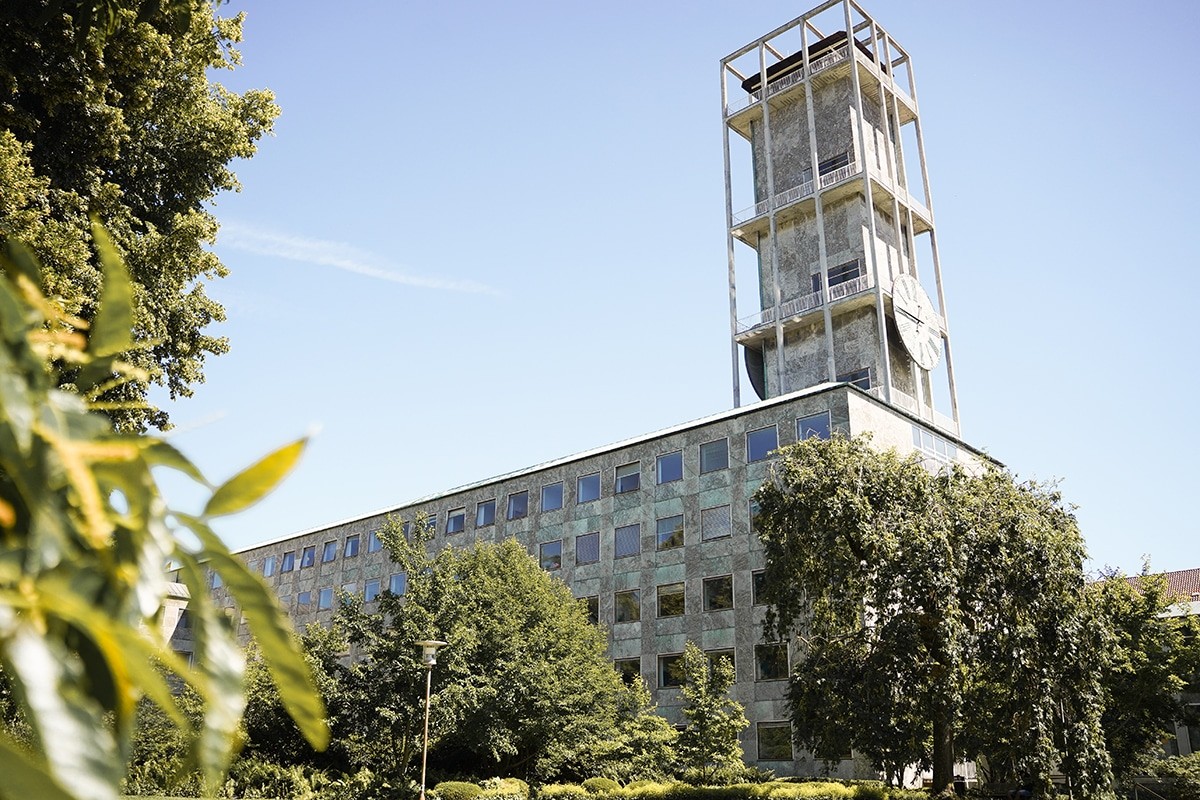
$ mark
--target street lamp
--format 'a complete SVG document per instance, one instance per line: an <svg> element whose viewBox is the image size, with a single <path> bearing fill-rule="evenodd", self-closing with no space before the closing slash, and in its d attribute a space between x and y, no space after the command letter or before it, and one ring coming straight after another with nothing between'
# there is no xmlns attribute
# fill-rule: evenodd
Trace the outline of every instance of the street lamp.
<svg viewBox="0 0 1200 800"><path fill-rule="evenodd" d="M426 800L426 769L429 735L430 701L432 668L437 664L437 652L441 647L446 646L447 642L436 640L424 640L414 643L422 648L421 661L427 672L425 704L424 745L423 743L420 800Z"/></svg>

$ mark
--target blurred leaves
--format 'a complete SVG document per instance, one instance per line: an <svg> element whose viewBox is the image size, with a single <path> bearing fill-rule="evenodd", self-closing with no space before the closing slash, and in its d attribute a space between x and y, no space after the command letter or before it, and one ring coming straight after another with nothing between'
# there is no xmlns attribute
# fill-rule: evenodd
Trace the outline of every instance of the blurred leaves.
<svg viewBox="0 0 1200 800"><path fill-rule="evenodd" d="M218 573L244 618L286 706L313 747L323 747L328 738L323 709L308 668L274 596L211 532L210 518L249 507L275 486L297 461L305 442L292 442L215 489L180 452L158 438L116 433L108 417L96 411L92 388L117 385L138 373L118 357L129 349L134 294L130 278L103 229L93 232L104 277L100 303L90 326L41 294L36 259L10 241L0 277L0 664L29 729L21 741L11 729L0 730L0 797L115 798L129 753L138 700L148 698L187 736L186 769L197 769L208 787L217 786L233 755L242 710L244 658L233 621L215 605L208 588L210 571ZM191 668L171 651L161 615L172 588L168 565L188 592L195 661ZM203 513L194 516L167 509L152 471L155 467L180 471L213 491ZM187 684L204 703L195 723L181 712L172 684ZM75 371L78 394L64 390L64 370Z"/></svg>

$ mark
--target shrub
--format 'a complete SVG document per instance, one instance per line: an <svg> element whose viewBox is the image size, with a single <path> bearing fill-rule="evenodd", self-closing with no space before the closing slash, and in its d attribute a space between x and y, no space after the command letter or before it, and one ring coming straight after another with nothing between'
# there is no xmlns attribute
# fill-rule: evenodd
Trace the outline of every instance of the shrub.
<svg viewBox="0 0 1200 800"><path fill-rule="evenodd" d="M539 800L593 800L592 795L584 787L577 784L550 784L540 787L538 794Z"/></svg>
<svg viewBox="0 0 1200 800"><path fill-rule="evenodd" d="M853 790L844 784L827 781L811 781L800 783L789 783L785 784L777 783L770 785L769 796L772 800L851 800L854 796Z"/></svg>
<svg viewBox="0 0 1200 800"><path fill-rule="evenodd" d="M1148 773L1162 781L1161 794L1171 800L1200 800L1200 752L1185 756L1176 756L1156 761L1147 769ZM1161 791L1156 785L1155 790Z"/></svg>
<svg viewBox="0 0 1200 800"><path fill-rule="evenodd" d="M601 777L593 777L584 781L582 785L589 792L593 794L608 794L617 791L621 788L619 783L609 778Z"/></svg>
<svg viewBox="0 0 1200 800"><path fill-rule="evenodd" d="M481 782L482 791L477 795L478 800L529 800L530 794L529 786L525 781L515 778L490 778Z"/></svg>
<svg viewBox="0 0 1200 800"><path fill-rule="evenodd" d="M852 787L852 791L854 800L888 800L888 788L883 783L874 781L856 782Z"/></svg>
<svg viewBox="0 0 1200 800"><path fill-rule="evenodd" d="M459 781L445 781L436 785L430 792L440 800L476 800L483 792L483 788L475 784Z"/></svg>

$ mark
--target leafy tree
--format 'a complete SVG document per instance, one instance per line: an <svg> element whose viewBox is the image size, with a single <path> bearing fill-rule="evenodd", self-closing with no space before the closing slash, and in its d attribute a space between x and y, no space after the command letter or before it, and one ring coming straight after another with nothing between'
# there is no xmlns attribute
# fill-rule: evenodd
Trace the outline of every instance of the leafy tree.
<svg viewBox="0 0 1200 800"><path fill-rule="evenodd" d="M399 520L390 520L380 535L409 582L404 598L383 594L378 615L365 615L357 602L347 601L340 618L359 657L349 669L361 702L356 705L351 748L363 765L393 782L415 778L421 747L425 676L415 641L437 637L450 643L440 653L433 674L430 769L461 774L465 763L484 776L516 775L541 780L592 775L614 737L622 682L605 655L606 643L603 631L588 621L585 610L563 583L551 577L517 542L477 543L470 551L446 548L430 556L427 531L415 524L411 541L405 540Z"/></svg>
<svg viewBox="0 0 1200 800"><path fill-rule="evenodd" d="M971 472L958 467L934 474L919 459L871 449L867 437L808 440L783 450L771 478L755 495L762 511L756 525L765 546L769 630L782 637L798 635L799 653L788 695L798 743L830 761L853 747L892 778L905 766L932 767L934 791L949 789L955 758L981 758L1008 774L995 777L1033 776L1038 794L1051 793L1050 771L1060 767L1083 794L1103 794L1111 779L1100 723L1103 701L1088 625L1081 535L1057 492L1037 484L1019 482L988 462Z"/></svg>
<svg viewBox="0 0 1200 800"><path fill-rule="evenodd" d="M688 724L679 736L678 751L688 778L703 784L713 783L722 773L741 772L743 751L737 736L750 724L744 715L742 706L728 695L736 679L733 663L724 656L711 660L695 643L688 641L682 657L683 684L681 689L684 700L683 714Z"/></svg>
<svg viewBox="0 0 1200 800"><path fill-rule="evenodd" d="M599 775L625 782L640 780L661 780L674 775L678 758L675 747L679 736L678 731L662 716L658 715L650 693L643 679L638 677L624 687L618 697L616 729L608 749L599 752L599 764L595 770Z"/></svg>
<svg viewBox="0 0 1200 800"><path fill-rule="evenodd" d="M1187 712L1180 693L1187 687L1187 679L1200 673L1200 620L1193 616L1167 614L1177 599L1168 594L1165 576L1149 574L1148 567L1132 581L1116 572L1089 586L1090 607L1097 620L1092 628L1103 633L1101 680L1105 698L1102 720L1106 745L1118 783L1126 784L1160 754L1166 738L1174 736L1174 721L1184 719Z"/></svg>
<svg viewBox="0 0 1200 800"><path fill-rule="evenodd" d="M302 442L283 448L217 487L207 483L195 467L161 438L114 433L108 418L90 409L87 402L136 372L116 358L131 348L132 285L102 228L93 231L104 273L99 305L90 326L41 294L37 260L19 246L0 272L0 561L0 669L5 675L4 721L20 720L24 736L0 728L0 797L114 798L130 751L138 701L145 696L187 735L188 758L211 788L230 761L242 705L242 656L231 621L215 607L208 592L208 572L219 573L241 608L286 703L309 741L319 748L327 736L321 705L291 637L285 616L267 586L227 550L210 528L211 519L246 508L274 486L300 455ZM166 565L171 563L190 592L196 664L190 667L171 651L159 621L169 591ZM154 468L176 470L213 490L199 515L169 510L158 492ZM164 673L173 673L200 697L204 709L194 724L185 714ZM64 368L73 370L78 394L59 389Z"/></svg>
<svg viewBox="0 0 1200 800"><path fill-rule="evenodd" d="M229 162L254 155L257 140L269 131L278 112L270 92L257 90L236 94L209 80L209 72L237 66L242 17L219 19L211 0L24 0L0 4L0 242L17 238L31 247L43 262L43 293L63 300L66 313L90 322L98 311L102 271L90 245L89 214L102 218L134 277L134 344L124 358L141 370L138 379L109 387L105 398L121 405L108 409L122 429L168 426L167 412L144 405L150 382L165 386L172 397L187 396L202 379L204 359L227 351L227 341L205 331L225 316L221 306L205 294L205 281L226 275L226 268L207 246L214 242L218 225L207 206L219 192L239 188ZM66 369L58 378L70 384L76 373Z"/></svg>

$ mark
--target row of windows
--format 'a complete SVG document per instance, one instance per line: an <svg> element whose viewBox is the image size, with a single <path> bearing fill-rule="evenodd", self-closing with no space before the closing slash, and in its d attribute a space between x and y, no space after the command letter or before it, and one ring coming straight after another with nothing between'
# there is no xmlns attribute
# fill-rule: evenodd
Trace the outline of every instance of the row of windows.
<svg viewBox="0 0 1200 800"><path fill-rule="evenodd" d="M296 611L306 612L313 610L314 598L317 611L330 610L334 607L335 593L333 587L323 587L316 590L305 590L296 594ZM377 600L383 591L383 579L368 579L363 585L363 600L368 603ZM391 574L387 584L387 590L396 595L404 595L407 590L407 575L403 572ZM341 588L344 593L352 595L357 594L358 586L356 582L342 584ZM285 607L290 605L291 596L282 596L281 601Z"/></svg>
<svg viewBox="0 0 1200 800"><path fill-rule="evenodd" d="M318 562L318 547L313 545L295 551L264 557L261 574L269 577L315 566ZM751 463L767 459L778 446L777 426L772 425L746 433L746 458ZM698 466L700 475L726 469L729 465L728 437L700 444L698 451ZM732 527L728 505L701 511L701 540L709 540L731 535ZM683 450L677 450L657 456L655 466L655 481L660 485L684 480ZM340 549L342 558L357 557L360 552L360 535L351 533L340 543L336 540L326 541L320 550L320 564L336 561ZM632 493L641 487L641 462L631 462L614 468L613 494ZM682 516L657 520L658 550L682 546L684 539ZM829 412L822 413L796 419L797 438L802 439L814 436L828 440L831 428ZM641 550L639 524L618 528L615 534L615 557L637 555ZM601 472L594 472L576 478L576 503L581 504L601 499ZM507 494L504 518L514 520L526 517L531 509L528 489ZM540 508L544 512L562 509L565 498L564 481L543 485L540 494ZM576 537L576 563L591 563L599 560L599 533ZM477 502L474 508L474 528L482 528L496 524L497 499ZM466 506L449 510L446 515L445 534L454 534L466 531L467 510ZM376 531L367 535L366 553L375 553L383 548ZM436 526L436 514L423 521L425 525ZM554 558L552 545L545 554L550 564ZM213 574L213 587L220 586L219 577ZM558 542L558 559L561 567L561 546ZM589 536L595 537L594 544L583 538Z"/></svg>
<svg viewBox="0 0 1200 800"><path fill-rule="evenodd" d="M754 648L755 681L770 681L787 680L790 669L787 644L756 644ZM658 688L673 688L683 686L685 679L682 653L657 655L656 679ZM614 660L614 666L628 684L641 676L641 657ZM727 659L736 671L735 652L732 648L704 651L711 662L715 663L720 659Z"/></svg>
<svg viewBox="0 0 1200 800"><path fill-rule="evenodd" d="M704 612L734 609L734 583L732 574L707 577L703 579L700 601ZM684 582L657 585L648 614L652 612L659 618L682 616L688 611ZM614 624L638 622L643 618L643 590L639 588L614 592ZM764 572L760 570L752 573L752 605L766 605L764 591ZM599 595L592 595L580 599L586 606L590 621L594 624L599 624Z"/></svg>

